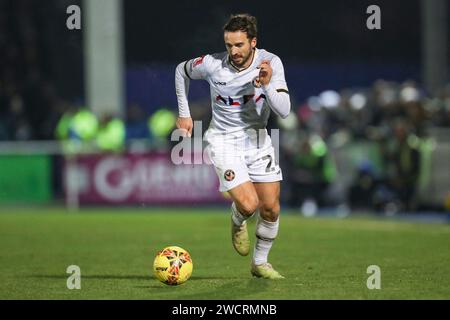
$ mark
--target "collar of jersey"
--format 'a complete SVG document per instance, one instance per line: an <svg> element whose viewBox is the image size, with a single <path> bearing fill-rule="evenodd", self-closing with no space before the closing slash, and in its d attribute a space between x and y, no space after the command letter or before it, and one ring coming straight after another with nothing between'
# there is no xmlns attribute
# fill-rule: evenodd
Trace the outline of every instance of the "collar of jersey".
<svg viewBox="0 0 450 320"><path fill-rule="evenodd" d="M240 69L240 70L233 65L231 61L229 54L228 56L228 62L231 67L238 73L242 72L248 69L255 63L258 52L258 50L255 46L255 51L253 55L251 64L247 67L243 69Z"/></svg>

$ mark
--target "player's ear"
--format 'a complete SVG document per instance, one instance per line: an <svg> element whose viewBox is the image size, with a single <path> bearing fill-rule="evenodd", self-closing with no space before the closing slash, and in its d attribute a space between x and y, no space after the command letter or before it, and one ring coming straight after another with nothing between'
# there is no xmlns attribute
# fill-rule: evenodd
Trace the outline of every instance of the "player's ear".
<svg viewBox="0 0 450 320"><path fill-rule="evenodd" d="M256 46L257 42L257 38L255 36L251 41L251 46L253 50Z"/></svg>

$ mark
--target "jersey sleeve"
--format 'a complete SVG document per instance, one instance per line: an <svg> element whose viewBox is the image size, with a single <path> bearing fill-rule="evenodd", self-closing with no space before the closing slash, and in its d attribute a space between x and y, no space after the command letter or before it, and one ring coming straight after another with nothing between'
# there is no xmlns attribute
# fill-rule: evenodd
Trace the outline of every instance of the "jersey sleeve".
<svg viewBox="0 0 450 320"><path fill-rule="evenodd" d="M288 93L289 95L288 87L285 78L284 68L280 58L276 56L271 60L270 64L272 68L272 73L271 84L277 92L281 92Z"/></svg>
<svg viewBox="0 0 450 320"><path fill-rule="evenodd" d="M189 60L187 60L184 64L184 71L186 75L189 79L197 80L198 79L205 79L209 77L211 66L211 60L212 60L210 55L205 55Z"/></svg>
<svg viewBox="0 0 450 320"><path fill-rule="evenodd" d="M289 115L291 106L289 93L287 85L284 74L284 69L280 59L276 55L270 62L272 70L272 76L268 84L262 86L263 91L265 94L268 103L272 110L278 115L284 119Z"/></svg>

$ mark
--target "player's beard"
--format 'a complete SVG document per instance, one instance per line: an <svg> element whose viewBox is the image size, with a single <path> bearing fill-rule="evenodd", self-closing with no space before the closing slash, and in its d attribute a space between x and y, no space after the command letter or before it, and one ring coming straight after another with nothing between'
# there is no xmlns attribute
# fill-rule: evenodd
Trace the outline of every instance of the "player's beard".
<svg viewBox="0 0 450 320"><path fill-rule="evenodd" d="M238 68L242 68L253 56L254 50L252 47L249 52L246 56L244 56L241 63L237 63L233 58L232 60L233 64Z"/></svg>

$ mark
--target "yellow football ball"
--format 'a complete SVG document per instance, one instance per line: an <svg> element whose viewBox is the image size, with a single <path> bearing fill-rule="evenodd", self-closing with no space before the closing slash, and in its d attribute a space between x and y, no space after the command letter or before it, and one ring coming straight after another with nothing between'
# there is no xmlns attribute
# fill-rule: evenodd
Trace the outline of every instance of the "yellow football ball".
<svg viewBox="0 0 450 320"><path fill-rule="evenodd" d="M155 277L160 281L168 285L178 285L187 281L191 276L193 269L193 263L189 253L181 247L175 246L169 246L158 252L154 260L153 269Z"/></svg>

